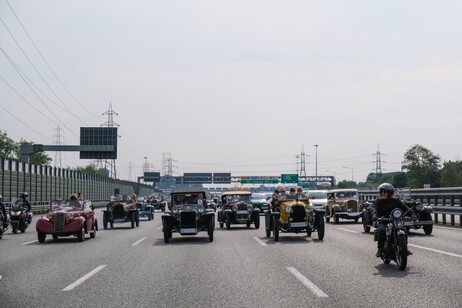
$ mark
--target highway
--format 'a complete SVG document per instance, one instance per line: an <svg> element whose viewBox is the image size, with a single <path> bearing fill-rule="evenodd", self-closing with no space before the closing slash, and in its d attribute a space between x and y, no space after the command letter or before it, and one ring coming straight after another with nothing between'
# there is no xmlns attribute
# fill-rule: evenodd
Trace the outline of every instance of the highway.
<svg viewBox="0 0 462 308"><path fill-rule="evenodd" d="M14 234L9 229L0 242L0 307L250 307L462 307L462 228L435 226L432 235L426 236L421 229L409 233L409 247L413 252L405 271L399 271L394 262L386 266L375 256L376 248L372 233L364 234L361 224L341 220L340 224L327 223L324 241L319 241L315 232L311 237L301 234L281 234L279 243L265 237L263 215L260 230L234 224L230 230L215 228L214 242L209 242L206 232L186 237L174 233L171 243L165 245L161 228L161 214L156 212L154 221L141 221L139 228L131 229L129 223L115 225L114 229L102 230L102 210L96 209L100 229L94 240L87 235L84 242L78 243L75 237L59 238L56 242L48 235L45 244L38 244L34 223L24 234Z"/></svg>

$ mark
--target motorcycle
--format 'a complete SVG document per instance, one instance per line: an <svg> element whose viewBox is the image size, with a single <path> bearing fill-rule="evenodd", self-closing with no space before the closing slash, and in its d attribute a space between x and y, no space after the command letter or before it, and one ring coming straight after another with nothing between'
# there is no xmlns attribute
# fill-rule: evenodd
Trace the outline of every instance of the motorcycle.
<svg viewBox="0 0 462 308"><path fill-rule="evenodd" d="M401 271L406 270L408 253L407 243L406 226L413 224L412 220L405 218L402 210L396 207L388 218L384 217L379 218L376 222L386 225L386 238L381 258L384 264L389 264L392 260L396 262L397 266ZM377 228L375 232L374 240L377 241Z"/></svg>
<svg viewBox="0 0 462 308"><path fill-rule="evenodd" d="M32 218L32 214L27 211L27 206L19 199L13 199L12 204L9 211L10 217L10 224L12 228L13 233L16 234L20 230L23 234L27 228L31 224Z"/></svg>
<svg viewBox="0 0 462 308"><path fill-rule="evenodd" d="M0 239L2 239L3 235L7 229L8 227L8 217L6 217L3 213L3 206L0 202Z"/></svg>

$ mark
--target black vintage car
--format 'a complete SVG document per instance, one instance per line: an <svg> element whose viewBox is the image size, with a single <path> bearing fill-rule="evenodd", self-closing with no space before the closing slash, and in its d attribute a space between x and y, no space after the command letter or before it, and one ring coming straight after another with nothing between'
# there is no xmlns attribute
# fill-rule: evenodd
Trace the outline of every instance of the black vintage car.
<svg viewBox="0 0 462 308"><path fill-rule="evenodd" d="M220 228L223 228L225 223L227 229L230 229L231 224L245 224L248 228L253 222L256 229L259 229L260 224L260 220L259 215L260 211L259 208L253 206L251 202L251 192L247 191L231 191L222 193L221 198L222 203L220 211L218 211L218 221L220 225Z"/></svg>
<svg viewBox="0 0 462 308"><path fill-rule="evenodd" d="M182 235L195 235L202 231L207 231L210 243L213 241L213 237L215 222L215 214L213 209L207 208L206 199L206 191L202 188L180 188L172 190L171 194L171 205L168 211L165 211L162 215L163 231L165 243L169 243L172 237L172 233L176 232Z"/></svg>
<svg viewBox="0 0 462 308"><path fill-rule="evenodd" d="M130 196L126 195L118 195L111 197L111 201L107 205L106 210L103 210L103 225L104 229L107 229L108 223L112 229L114 224L115 223L120 223L131 222L131 228L138 227L139 225L139 212L138 203L130 201Z"/></svg>

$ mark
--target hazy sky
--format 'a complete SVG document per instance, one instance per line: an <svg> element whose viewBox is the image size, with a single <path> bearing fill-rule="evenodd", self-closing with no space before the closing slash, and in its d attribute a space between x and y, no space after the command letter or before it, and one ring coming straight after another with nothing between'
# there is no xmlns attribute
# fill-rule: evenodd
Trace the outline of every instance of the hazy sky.
<svg viewBox="0 0 462 308"><path fill-rule="evenodd" d="M398 171L405 152L415 144L420 144L446 160L459 160L462 150L460 135L462 84L462 1L252 1L153 1L62 1L0 0L0 129L17 142L21 138L40 144L54 144L57 126L61 125L64 144L78 145L80 126L99 126L108 120L102 113L109 109L109 102L118 114L113 120L119 124L117 171L119 178L137 180L146 156L152 171L161 171L163 153L171 153L176 174L187 172L230 172L234 175L274 175L297 172L297 157L304 145L307 176L315 173L315 143L317 147L318 174L364 182L368 173L375 171L376 152L380 145L383 172ZM91 161L78 159L78 153L62 152L62 166L86 165Z"/></svg>

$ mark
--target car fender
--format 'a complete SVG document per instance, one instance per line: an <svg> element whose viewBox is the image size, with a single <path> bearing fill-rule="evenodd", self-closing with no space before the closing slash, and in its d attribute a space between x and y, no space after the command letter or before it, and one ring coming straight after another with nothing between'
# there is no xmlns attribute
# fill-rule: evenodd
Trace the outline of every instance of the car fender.
<svg viewBox="0 0 462 308"><path fill-rule="evenodd" d="M424 212L429 214L433 213L433 209L432 207L427 205L428 206L424 206L423 211Z"/></svg>
<svg viewBox="0 0 462 308"><path fill-rule="evenodd" d="M332 204L332 209L336 212L343 211L342 208L342 206L338 204L334 204L333 206Z"/></svg>
<svg viewBox="0 0 462 308"><path fill-rule="evenodd" d="M315 213L317 213L325 215L326 211L325 209L321 208L314 208L313 211Z"/></svg>

